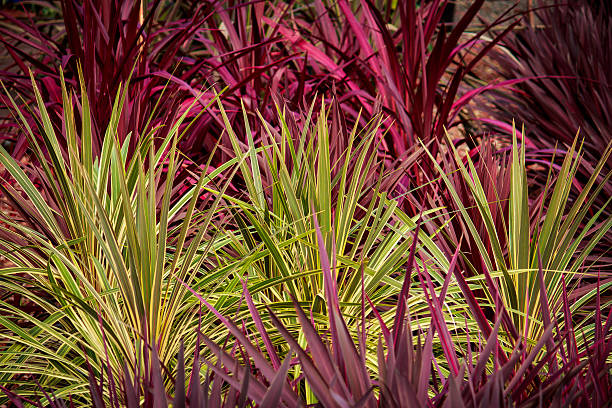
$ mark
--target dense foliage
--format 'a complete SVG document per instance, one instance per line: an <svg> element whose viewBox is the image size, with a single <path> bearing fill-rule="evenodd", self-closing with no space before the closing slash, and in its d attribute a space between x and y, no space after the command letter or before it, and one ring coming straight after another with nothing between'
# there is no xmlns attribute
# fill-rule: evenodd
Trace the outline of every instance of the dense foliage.
<svg viewBox="0 0 612 408"><path fill-rule="evenodd" d="M502 39L507 52L500 52L497 58L507 80L530 77L530 80L518 82L514 87L494 96L494 103L498 107L495 116L503 122L515 120L526 125L526 137L531 148L528 154L530 162L546 163L551 161L553 155L562 156L579 133L583 146L583 151L587 162L579 171L577 183L583 183L592 173L592 163L597 162L610 143L612 131L612 56L610 52L612 48L612 8L609 1L594 0L590 1L572 1L557 7L547 7L544 1L534 13L539 24L526 26ZM603 185L608 198L612 193L612 181ZM604 167L605 172L612 170L612 159L608 159ZM605 238L608 246L612 244L612 235ZM600 207L606 204L604 199L595 204ZM495 124L500 123L494 120L489 122Z"/></svg>
<svg viewBox="0 0 612 408"><path fill-rule="evenodd" d="M2 102L0 174L0 402L17 406L174 407L411 407L542 406L606 406L612 397L612 312L610 263L612 147L605 108L612 95L604 19L610 16L604 3L580 1L538 9L541 27L532 27L512 9L482 25L484 1L474 1L449 23L449 1L336 1L290 2L62 0L11 5L0 12ZM480 95L490 95L479 119L507 132L478 137L468 134L467 107L474 107ZM481 63L497 65L504 60L503 78L480 84ZM516 130L512 118L527 127Z"/></svg>

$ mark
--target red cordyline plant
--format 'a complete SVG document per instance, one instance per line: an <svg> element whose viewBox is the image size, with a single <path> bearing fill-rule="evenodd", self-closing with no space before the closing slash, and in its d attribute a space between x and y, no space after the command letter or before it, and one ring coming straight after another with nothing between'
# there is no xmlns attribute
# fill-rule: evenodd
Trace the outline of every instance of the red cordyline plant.
<svg viewBox="0 0 612 408"><path fill-rule="evenodd" d="M612 12L606 12L610 7L607 1L571 0L567 2L556 2L551 6L542 6L534 11L539 25L526 25L505 38L503 44L509 53L498 54L504 75L508 78L532 78L517 85L498 102L502 108L498 113L507 123L510 117L526 125L528 138L535 147L548 150L570 146L579 130L584 140L584 153L590 162L596 162L609 142L612 131L612 71L610 67L612 60L609 51L612 46ZM608 161L605 168L612 169L612 161Z"/></svg>
<svg viewBox="0 0 612 408"><path fill-rule="evenodd" d="M203 13L197 9L191 18L175 19L173 9L159 1L63 0L55 2L42 2L38 5L51 16L43 19L39 9L15 5L16 10L22 9L26 13L16 14L8 10L0 12L0 18L3 23L0 32L4 61L0 77L12 93L20 96L22 107L28 106L34 99L30 71L41 80L41 91L54 124L59 130L63 126L60 70L64 75L66 84L74 90L79 90L79 70L82 73L89 100L94 137L92 149L95 156L99 155L104 135L102 131L110 120L115 96L120 86L131 78L128 97L117 130L119 138L123 141L131 131L131 151L137 144L142 130L149 124L167 129L171 120L184 111L188 103L176 86L169 85L166 77L157 73L173 71L183 43L201 24L198 19ZM3 137L8 143L14 156L21 157L27 149L28 141L18 129L18 123L8 115L3 123ZM3 99L4 106L12 109L8 100ZM80 116L82 108L77 105L76 113Z"/></svg>
<svg viewBox="0 0 612 408"><path fill-rule="evenodd" d="M368 0L350 2L343 0L334 5L318 0L310 4L258 1L245 3L203 2L167 4L160 2L102 0L92 1L63 0L43 4L60 15L61 21L35 21L37 14L19 19L8 13L1 14L5 24L0 31L1 40L11 63L1 74L26 101L32 96L27 70L31 65L35 74L43 78L43 93L60 118L58 67L62 66L68 80L76 86L77 63L81 62L97 127L107 122L118 83L125 83L133 69L130 97L121 126L123 134L140 129L149 120L162 124L179 109L200 96L202 109L215 93L227 87L222 96L231 122L240 138L246 133L238 111L242 102L253 116L257 110L272 122L275 111L273 97L277 95L289 101L292 109L305 108L304 100L312 100L315 94L337 97L349 120L354 121L360 109L366 122L378 113L377 101L391 118L380 151L394 158L402 157L417 139L436 140L443 136L443 129L458 124L458 114L476 94L500 84L490 84L475 90L464 88L463 79L515 24L487 41L493 25L509 19L502 16L489 26L470 35L467 30L485 1L475 1L453 26L442 21L448 1L439 0L423 2L410 1L378 5ZM207 108L180 147L193 156L212 149L224 124L217 110ZM12 140L12 132L5 132L5 137L15 143L16 155L23 153L26 144L22 139ZM163 98L159 94L166 85L170 88ZM152 117L154 105L159 103L160 107ZM253 131L260 128L255 119Z"/></svg>
<svg viewBox="0 0 612 408"><path fill-rule="evenodd" d="M498 129L514 119L519 124L524 124L529 147L528 158L530 162L547 165L553 155L559 158L564 155L578 133L583 141L584 159L576 183L578 193L593 172L593 168L610 142L612 130L612 56L609 52L612 47L612 9L609 1L593 0L568 0L570 1L538 2L534 13L536 25L526 24L506 37L502 42L507 52L495 54L503 76L509 80L517 78L531 78L517 84L509 90L490 94L497 109L491 115L500 120L490 119L485 121ZM604 187L607 196L612 195L612 182L608 181ZM612 170L612 159L608 159L604 167L604 172ZM608 248L612 242L612 236L607 235ZM605 198L597 202L600 207L604 204Z"/></svg>
<svg viewBox="0 0 612 408"><path fill-rule="evenodd" d="M375 4L368 0L350 2L342 0L336 6L321 0L309 4L260 1L234 4L215 1L196 3L129 2L64 0L47 4L62 17L59 23L18 19L5 13L6 25L0 29L0 35L12 64L2 74L8 85L22 96L23 106L29 105L33 94L27 70L31 65L35 75L41 78L42 92L57 131L63 128L59 92L59 64L65 72L68 83L75 86L80 61L92 109L95 157L103 139L99 129L105 128L116 87L131 77L126 103L117 129L120 141L131 132L131 152L145 129L160 127L160 141L174 119L197 99L188 116L191 128L179 143L179 148L196 164L220 144L212 164L219 165L232 157L234 149L223 135L224 121L218 109L208 103L219 93L226 109L228 122L241 142L247 144L247 133L256 145L266 138L258 113L278 132L282 126L275 105L286 107L287 114L299 118L310 100L334 101L334 115L330 142L333 151L342 151L348 142L347 127L360 118L364 125L381 111L390 118L381 125L376 148L387 168L395 173L397 181L388 185L391 192L416 196L415 200L405 200L410 215L418 214L418 206L409 202L422 202L429 187L411 191L433 177L433 167L426 161L414 165L415 140L424 140L435 156L444 130L459 124L459 113L477 94L505 83L489 84L473 90L463 83L478 62L511 30L515 23L492 37L491 26L510 19L502 15L494 23L472 34L467 31L485 1L475 1L453 26L442 22L448 1L406 2ZM3 138L7 139L16 158L24 153L28 144L11 117L4 121ZM188 171L179 171L177 178L189 178ZM247 122L242 119L242 105L247 110ZM228 191L240 191L234 185Z"/></svg>
<svg viewBox="0 0 612 408"><path fill-rule="evenodd" d="M418 6L415 1L387 2L381 8L370 0L354 1L341 0L332 6L318 0L290 21L264 20L280 32L294 50L304 53L304 61L320 79L313 83L317 90L325 90L333 82L342 107L354 119L359 111L363 111L365 117L376 112L376 104L381 103L384 112L392 117L382 149L394 157L402 157L407 148L415 144L418 139L428 141L441 139L445 129L458 124L458 114L476 94L501 84L491 84L478 89L464 89L464 80L474 67L517 23L513 23L505 30L485 42L484 35L489 34L492 26L504 20L506 15L501 16L492 24L472 34L468 34L468 28L483 5L483 0L473 2L454 25L443 24L442 17L448 2L439 0L423 2ZM432 146L435 154L438 148L435 142ZM469 55L469 62L462 60Z"/></svg>
<svg viewBox="0 0 612 408"><path fill-rule="evenodd" d="M524 27L506 38L504 44L510 53L502 60L506 76L510 78L525 77L533 78L517 85L504 110L504 117L513 116L519 123L524 122L532 143L539 148L548 149L571 144L578 130L584 138L585 155L592 161L597 161L600 153L608 144L612 127L609 117L612 110L612 73L610 69L610 56L608 51L612 45L612 34L609 29L612 19L612 12L604 12L609 6L608 2L575 0L541 8L534 12L541 24ZM608 161L607 168L611 168L612 164Z"/></svg>

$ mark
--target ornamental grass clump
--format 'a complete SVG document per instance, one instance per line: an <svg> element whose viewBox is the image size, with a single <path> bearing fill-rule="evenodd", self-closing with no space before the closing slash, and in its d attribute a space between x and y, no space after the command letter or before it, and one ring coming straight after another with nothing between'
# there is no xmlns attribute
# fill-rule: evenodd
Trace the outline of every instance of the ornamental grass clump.
<svg viewBox="0 0 612 408"><path fill-rule="evenodd" d="M34 304L39 313L32 315L20 309L19 305L2 300L0 304L0 330L9 343L0 350L0 384L9 390L18 385L20 395L28 397L38 394L38 389L51 390L56 397L89 400L88 387L90 374L99 379L107 368L111 379L122 383L143 370L145 345L153 346L162 365L173 368L181 341L192 350L196 337L192 330L198 324L197 307L178 280L191 284L215 250L216 234L212 226L222 211L220 198L203 193L203 188L215 177L215 173L203 176L180 196L176 195L173 179L182 160L175 147L181 136L179 128L187 112L177 119L157 149L158 127L147 127L135 153L128 156L128 140L119 143L116 132L126 95L124 86L117 95L100 154L94 160L88 96L84 89L79 98L62 87L64 117L61 130L53 126L37 86L32 79L37 102L32 108L38 120L33 124L45 138L39 142L16 103L14 112L31 142L32 165L22 165L0 147L0 160L5 169L2 179L2 191L20 216L17 220L2 216L0 247L10 266L2 268L2 291L18 295ZM82 120L79 127L72 113L74 105L82 109ZM67 145L59 144L57 131L64 135Z"/></svg>

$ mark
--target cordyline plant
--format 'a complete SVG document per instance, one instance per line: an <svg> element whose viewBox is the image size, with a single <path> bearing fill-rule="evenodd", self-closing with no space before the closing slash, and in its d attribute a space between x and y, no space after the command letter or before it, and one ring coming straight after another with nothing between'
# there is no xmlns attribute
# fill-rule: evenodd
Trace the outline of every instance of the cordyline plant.
<svg viewBox="0 0 612 408"><path fill-rule="evenodd" d="M233 229L225 229L226 246L222 249L229 255L219 261L220 265L193 287L198 293L206 293L207 298L222 315L238 318L250 315L253 309L268 307L279 313L286 313L292 297L301 304L312 306L313 317L321 325L327 325L327 309L325 302L313 215L319 214L321 228L328 250L335 247L339 294L344 312L353 317L349 323L353 329L359 323L360 283L374 304L392 304L402 286L398 276L407 259L418 218L406 215L384 191L402 175L400 165L397 172L386 172L373 153L381 118L377 118L362 129L356 124L348 133L348 146L343 149L334 142L333 132L338 131L334 107L328 112L323 106L315 120L312 110L297 119L279 106L278 121L283 125L279 133L260 115L261 125L266 132L264 142L256 146L251 133L247 133L247 143L241 143L227 118L225 108L220 104L218 109L226 122L228 144L233 145L233 155L240 161L238 186L243 193L227 192L222 197L231 205ZM448 268L448 262L434 242L436 232L427 235L421 230L417 251L429 260L432 270ZM245 304L237 295L242 288L243 279L253 301L252 305ZM219 343L227 334L226 329L221 326L206 334ZM423 299L416 299L410 305L412 314L417 315L427 307ZM276 330L271 330L271 343L282 346L285 342ZM386 322L393 319L393 308L388 306L382 314ZM251 129L248 114L245 108L243 114L246 129ZM406 166L419 156L420 149L405 161ZM424 219L435 216L434 210L423 210ZM293 318L292 331L299 333L299 321ZM250 319L244 323L248 329L258 330ZM263 324L271 327L268 315L263 315ZM221 194L217 189L209 188L210 193ZM209 326L210 318L204 318L204 326ZM211 292L203 287L215 287Z"/></svg>
<svg viewBox="0 0 612 408"><path fill-rule="evenodd" d="M571 0L567 2L554 2L553 6L542 4L534 13L539 22L536 26L527 25L507 36L502 43L507 51L496 54L498 63L502 67L501 74L509 80L516 78L531 78L518 84L509 92L495 92L491 94L496 109L493 114L498 120L490 119L485 121L497 127L514 119L519 123L524 123L527 129L526 137L530 148L526 153L527 160L532 163L546 164L552 155L568 154L578 131L583 139L582 151L584 158L577 174L577 183L580 189L587 182L603 152L608 146L612 133L612 58L609 51L612 47L612 14L609 2L603 1ZM612 182L608 181L602 188L608 197L612 194ZM612 169L612 159L608 158L603 168L605 174ZM608 248L612 243L612 234L608 234L606 238ZM595 201L599 209L605 202L605 198ZM609 209L604 213L609 217L611 213ZM540 174L540 179L545 179L545 174Z"/></svg>
<svg viewBox="0 0 612 408"><path fill-rule="evenodd" d="M63 111L63 134L67 144L62 147L34 79L31 86L35 89L38 132L44 136L44 146L39 143L29 122L14 101L14 112L31 142L32 155L36 160L37 166L17 163L4 148L0 148L0 161L3 167L1 190L19 216L13 220L3 213L0 231L0 252L9 264L0 273L3 292L22 297L35 306L39 313L30 315L17 304L4 299L0 303L0 332L9 342L0 348L0 385L10 388L19 385L20 392L27 397L36 393L38 388L49 389L59 398L71 395L77 399L86 392L89 381L87 365L97 379L108 365L115 373L136 375L142 368L144 346L148 344L155 348L162 364L171 368L181 342L191 340L184 332L198 322L193 303L185 302L190 295L172 277L191 283L202 265L209 261L208 254L215 251L215 224L220 216L220 199L201 192L223 168L206 176L206 166L196 184L190 187L176 200L174 177L181 163L176 147L185 113L174 122L157 150L154 141L159 135L156 128L147 130L133 155L128 155L128 141L118 142L117 128L126 96L125 87L121 87L116 97L99 156L93 159L93 133L87 94L83 91L78 101L83 119L79 127L72 113L77 98L62 87ZM35 374L36 383L26 380L23 374ZM196 205L203 205L204 211L196 211Z"/></svg>
<svg viewBox="0 0 612 408"><path fill-rule="evenodd" d="M462 157L451 145L450 153L453 157L437 167L448 190L440 198L460 220L449 220L448 237L452 243L457 236L465 236L462 244L464 256L462 262L471 281L477 283L478 293L483 293L493 307L500 298L505 308L501 313L506 331L512 342L522 336L534 342L541 337L548 323L556 320L547 317L542 323L535 323L534 316L546 315L562 310L564 295L574 301L570 308L573 316L581 315L581 320L572 322L565 320L557 322L561 328L568 324L575 324L582 330L586 340L593 337L600 320L594 318L595 311L584 312L598 301L600 292L608 290L612 282L609 273L604 272L606 263L591 257L592 252L598 247L612 226L612 219L603 215L612 200L609 196L601 207L594 207L612 173L601 172L612 151L612 145L605 150L579 195L574 200L568 200L582 160L581 150L572 144L557 174L550 172L544 188L534 200L530 199L527 178L525 143L519 144L515 129L509 164L505 165L505 160L494 160L477 167L469 156ZM459 281L467 299L472 297L466 281ZM485 314L481 310L479 327L484 327ZM541 302L544 296L548 302Z"/></svg>
<svg viewBox="0 0 612 408"><path fill-rule="evenodd" d="M393 157L401 157L420 139L426 142L443 139L444 129L458 124L458 114L476 94L501 84L493 84L477 89L462 89L464 80L478 62L513 28L514 23L490 40L485 41L485 34L490 34L490 28L504 20L503 15L491 25L473 34L467 34L468 27L485 1L474 1L452 27L442 23L442 17L449 2L440 0L424 2L406 1L394 3L388 2L381 8L369 0L351 2L342 0L331 6L320 0L316 0L292 21L265 21L280 32L293 48L306 54L304 66L308 65L324 79L314 83L325 90L331 80L335 84L342 109L356 121L358 112L362 112L366 120L376 112L376 101L382 102L383 112L394 120L385 125L386 135L380 149ZM433 143L430 148L437 154L437 143ZM469 62L463 62L462 58L470 54ZM419 176L415 171L414 177L418 180Z"/></svg>
<svg viewBox="0 0 612 408"><path fill-rule="evenodd" d="M90 1L63 0L55 2L41 2L40 6L50 15L45 18L33 12L19 18L8 12L1 12L0 40L5 60L0 76L9 85L12 92L21 95L25 107L36 98L29 77L30 68L41 80L40 91L44 96L51 122L60 128L63 114L61 73L71 90L79 91L78 67L81 66L90 104L89 118L82 120L80 108L75 110L76 121L87 120L91 123L93 156L97 157L101 152L106 124L111 119L115 97L120 87L132 76L123 110L124 114L118 120L117 135L121 143L131 131L130 153L134 150L147 122L152 119L155 125L167 125L161 129L171 129L171 123L180 108L184 108L190 104L174 87L167 89L164 98L160 97L168 79L153 74L172 70L181 44L194 31L195 21L185 20L175 23L172 19L173 12L162 8L161 2L100 0ZM28 147L28 141L19 130L19 124L11 121L9 116L4 128L3 138L8 139L13 155L19 159ZM26 109L21 109L31 125L35 120ZM34 130L34 135L42 140L43 135ZM13 109L5 98L5 108ZM160 102L163 109L154 109ZM151 119L151 112L156 112L156 116ZM68 143L59 136L62 144ZM168 93L176 97L169 98Z"/></svg>
<svg viewBox="0 0 612 408"><path fill-rule="evenodd" d="M11 64L2 74L28 102L34 95L26 72L30 65L43 80L43 90L52 121L62 118L58 61L72 87L77 87L77 63L82 63L92 110L95 155L103 142L98 127L108 120L118 83L125 83L132 67L134 72L125 108L118 129L121 141L131 130L131 153L155 103L161 104L153 123L168 124L179 107L189 106L195 98L200 98L189 114L195 116L204 111L180 145L182 151L195 161L214 147L224 126L220 112L206 104L215 97L214 91L200 91L206 85L229 89L221 97L227 108L227 116L241 141L246 143L246 133L240 113L242 103L252 116L258 111L279 131L281 124L276 121L275 94L287 100L293 110L305 109L315 95L335 96L351 123L360 118L363 126L378 114L377 99L392 120L382 126L379 136L384 138L377 148L386 159L402 158L411 153L416 140L437 140L442 138L444 129L458 124L458 114L475 95L502 84L491 84L475 89L465 88L464 79L514 25L493 36L491 28L506 20L507 13L480 31L469 33L468 28L485 1L475 1L452 28L442 20L450 2L445 0L392 2L379 6L369 0L353 1L342 0L336 5L320 0L310 3L277 1L228 4L217 1L165 3L158 0L150 2L89 1L63 0L44 4L62 18L58 21L31 21L5 13L0 35ZM18 158L28 144L14 132L5 132ZM256 120L253 129L261 138L266 134ZM174 97L159 97L168 80L168 90ZM223 162L227 157L221 149L216 160ZM414 167L412 175L418 179L420 173ZM10 128L16 125L9 120L5 125Z"/></svg>
<svg viewBox="0 0 612 408"><path fill-rule="evenodd" d="M584 139L583 153L590 163L598 162L602 151L607 147L612 131L612 122L610 118L612 111L612 74L609 68L611 62L608 50L612 47L612 35L609 31L612 15L604 13L596 13L587 1L580 0L541 8L534 12L541 24L521 28L504 39L503 44L507 49L508 53L498 53L504 74L509 78L532 78L516 85L508 99L503 99L503 108L498 112L505 121L508 117L526 125L529 142L539 148L551 150L558 146L570 147L578 131ZM612 169L612 160L607 160L606 170Z"/></svg>

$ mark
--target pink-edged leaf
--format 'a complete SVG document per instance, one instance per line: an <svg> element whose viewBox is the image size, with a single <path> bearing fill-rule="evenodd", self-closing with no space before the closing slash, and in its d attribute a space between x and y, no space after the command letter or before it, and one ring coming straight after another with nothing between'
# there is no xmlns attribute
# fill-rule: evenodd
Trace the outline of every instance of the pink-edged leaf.
<svg viewBox="0 0 612 408"><path fill-rule="evenodd" d="M476 383L481 375L483 374L489 357L495 348L499 347L498 338L497 339L499 328L501 323L501 319L498 319L495 324L493 329L486 342L484 349L480 352L477 363L471 375L471 382Z"/></svg>
<svg viewBox="0 0 612 408"><path fill-rule="evenodd" d="M450 365L452 376L457 376L459 372L459 362L454 347L450 333L441 312L442 306L441 304L434 305L434 302L438 303L433 284L429 278L427 270L422 274L418 265L415 265L416 270L429 308L434 327L435 327L438 333L445 356Z"/></svg>
<svg viewBox="0 0 612 408"><path fill-rule="evenodd" d="M245 281L241 280L241 281L246 302L254 322L261 336L271 360L273 368L276 370L278 370L281 364L278 356L274 347L264 326L260 316L254 304L251 296L249 292Z"/></svg>
<svg viewBox="0 0 612 408"><path fill-rule="evenodd" d="M411 275L416 263L415 258L416 250L418 239L418 234L420 230L422 219L420 216L413 235L413 242L411 246L406 268L406 272L404 276L404 281L398 298L396 315L394 320L393 329L393 343L395 348L399 338L402 336L403 326L403 322L405 318L406 303L410 288L411 279L412 279Z"/></svg>
<svg viewBox="0 0 612 408"><path fill-rule="evenodd" d="M291 357L292 353L293 352L289 351L276 375L266 393L259 407L262 408L276 408L280 406L283 387L286 382L287 378L287 374L290 367Z"/></svg>
<svg viewBox="0 0 612 408"><path fill-rule="evenodd" d="M542 262L541 257L539 246L537 247L538 267L538 278L540 297L540 311L542 316L544 327L547 327L552 324L552 317L550 309L548 297L546 291L546 284L544 279ZM554 357L551 361L551 371L558 371L558 365ZM552 337L546 343L548 349L551 350L554 348L554 343Z"/></svg>
<svg viewBox="0 0 612 408"><path fill-rule="evenodd" d="M297 342L286 329L272 311L269 311L272 322L289 345L298 355L303 372L313 391L321 403L325 406L334 406L334 400L330 393L332 389L338 389L339 385L337 381L329 382L337 376L332 369L332 375L325 375L319 371L319 367L332 366L331 356L326 348L327 358L317 359L317 355L313 353L313 355L317 361L317 366L303 348ZM301 311L301 314L309 324L310 323L301 310L297 310L299 316ZM315 344L319 342L323 344L317 334L318 340L313 341ZM313 345L309 343L309 347L312 353Z"/></svg>
<svg viewBox="0 0 612 408"><path fill-rule="evenodd" d="M380 314L376 309L375 305L374 304L368 295L366 293L366 298L371 307L372 312L378 321L380 325L381 330L385 339L389 345L392 339L391 336L391 333L388 327L385 323Z"/></svg>
<svg viewBox="0 0 612 408"><path fill-rule="evenodd" d="M267 360L256 347L255 348L242 331L230 320L225 317L220 313L198 293L180 279L175 278L186 288L224 324L245 349L257 367L268 381L272 381L275 375L275 370L270 365ZM283 395L284 398L291 399L292 392L287 386L284 390Z"/></svg>
<svg viewBox="0 0 612 408"><path fill-rule="evenodd" d="M491 84L486 85L469 91L464 94L453 103L452 108L450 112L450 121L457 115L460 110L476 96L488 90L497 89L510 86L519 83L527 81L534 78L520 78L518 79L513 79L501 81Z"/></svg>

